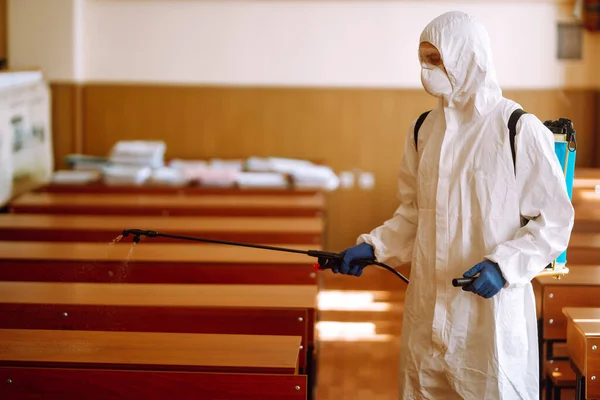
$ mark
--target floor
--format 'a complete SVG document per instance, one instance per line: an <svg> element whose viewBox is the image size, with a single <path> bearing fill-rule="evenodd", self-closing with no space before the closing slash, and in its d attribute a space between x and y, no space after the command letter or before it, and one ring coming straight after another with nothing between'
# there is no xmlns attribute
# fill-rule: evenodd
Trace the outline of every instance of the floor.
<svg viewBox="0 0 600 400"><path fill-rule="evenodd" d="M397 379L400 337L405 283L387 271L374 267L369 267L360 278L337 275L328 272L321 273L321 292L319 296L319 320L317 327L320 340L318 374L314 400L398 400ZM561 394L561 400L574 400L574 391L565 391Z"/></svg>
<svg viewBox="0 0 600 400"><path fill-rule="evenodd" d="M319 296L319 322L317 326L320 341L318 378L315 400L352 399L387 400L398 399L397 378L402 311L405 283L387 271L372 267L370 270L366 269L360 278L337 275L328 272L322 272L321 292Z"/></svg>

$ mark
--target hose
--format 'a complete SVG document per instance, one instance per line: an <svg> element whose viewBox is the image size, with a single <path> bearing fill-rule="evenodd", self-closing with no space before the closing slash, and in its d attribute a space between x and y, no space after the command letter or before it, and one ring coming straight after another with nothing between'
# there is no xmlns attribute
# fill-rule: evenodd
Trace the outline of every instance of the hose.
<svg viewBox="0 0 600 400"><path fill-rule="evenodd" d="M304 254L319 259L315 266L315 270L325 270L330 269L339 264L339 261L343 260L343 255L339 253L328 252L315 250L302 250L244 243L211 239L173 234L163 233L149 230L133 229L127 229L122 232L123 237L133 236L133 241L138 244L142 236L153 237L160 237L184 240L227 245L260 249L272 251L277 251ZM378 266L391 272L408 284L409 280L399 272L393 268L383 263L372 260L361 259L352 261L355 264L362 264L363 268L370 265Z"/></svg>

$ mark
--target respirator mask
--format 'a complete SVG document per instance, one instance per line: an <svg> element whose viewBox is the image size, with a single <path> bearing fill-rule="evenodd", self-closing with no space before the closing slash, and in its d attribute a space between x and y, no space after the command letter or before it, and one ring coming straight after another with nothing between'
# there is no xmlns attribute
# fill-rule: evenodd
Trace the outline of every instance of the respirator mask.
<svg viewBox="0 0 600 400"><path fill-rule="evenodd" d="M446 73L440 67L423 64L421 72L421 81L424 88L429 94L435 97L441 97L445 95L449 96L453 91L452 85Z"/></svg>

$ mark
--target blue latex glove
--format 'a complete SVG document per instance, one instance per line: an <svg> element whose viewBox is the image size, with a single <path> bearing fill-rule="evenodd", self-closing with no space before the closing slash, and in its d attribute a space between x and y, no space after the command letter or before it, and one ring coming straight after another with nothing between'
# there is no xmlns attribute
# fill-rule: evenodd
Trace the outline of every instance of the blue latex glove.
<svg viewBox="0 0 600 400"><path fill-rule="evenodd" d="M353 261L359 259L366 259L375 261L374 250L372 246L366 243L361 243L361 244L348 248L341 253L343 257L342 262L332 268L332 272L356 276L361 276L363 268L368 264L354 264Z"/></svg>
<svg viewBox="0 0 600 400"><path fill-rule="evenodd" d="M479 273L479 276L470 284L463 287L463 290L472 292L486 299L493 297L503 288L506 282L502 274L498 265L491 261L487 260L478 264L463 274L463 277L470 278Z"/></svg>

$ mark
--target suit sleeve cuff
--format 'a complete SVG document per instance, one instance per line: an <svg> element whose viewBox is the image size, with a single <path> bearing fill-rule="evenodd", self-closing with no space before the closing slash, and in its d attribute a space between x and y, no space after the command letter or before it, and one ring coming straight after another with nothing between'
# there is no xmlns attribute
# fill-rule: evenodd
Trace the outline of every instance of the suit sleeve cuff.
<svg viewBox="0 0 600 400"><path fill-rule="evenodd" d="M366 243L372 246L374 250L375 257L378 262L387 263L389 260L389 252L386 246L377 238L371 234L363 234L358 237L356 244Z"/></svg>

